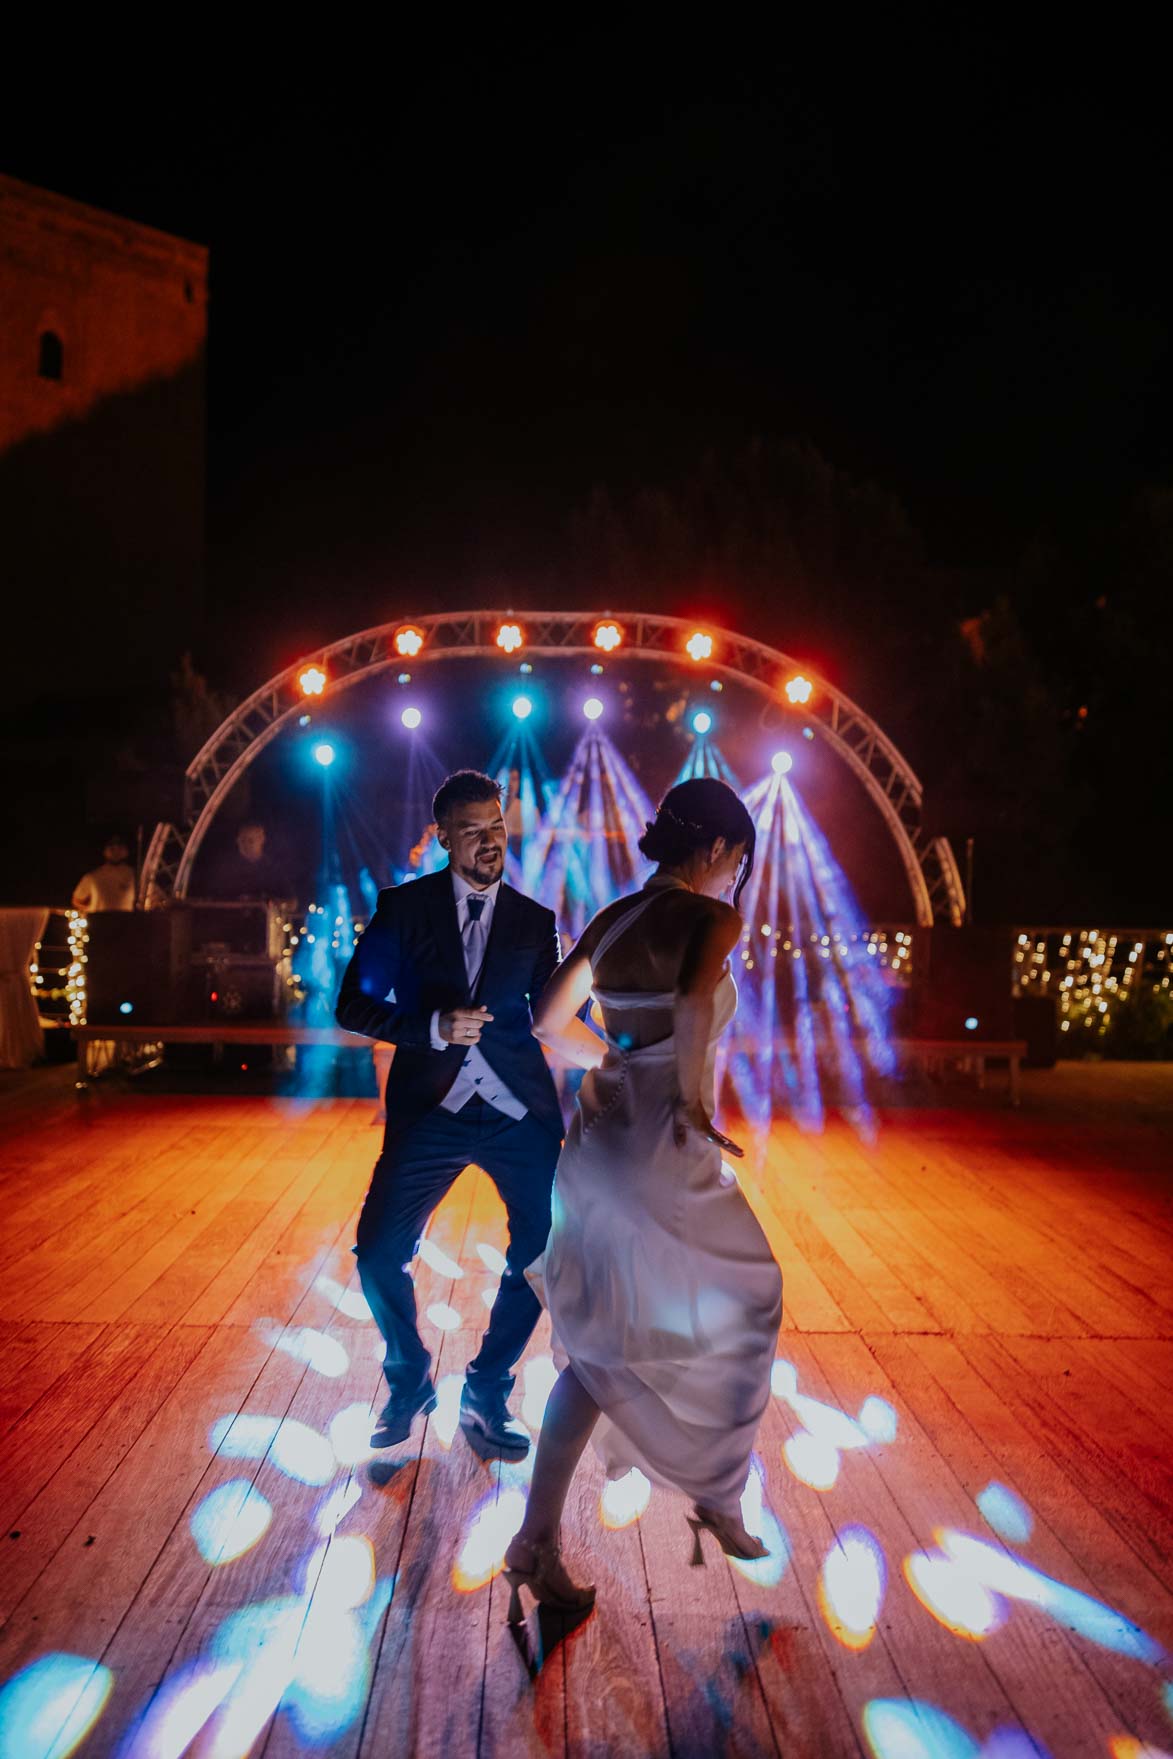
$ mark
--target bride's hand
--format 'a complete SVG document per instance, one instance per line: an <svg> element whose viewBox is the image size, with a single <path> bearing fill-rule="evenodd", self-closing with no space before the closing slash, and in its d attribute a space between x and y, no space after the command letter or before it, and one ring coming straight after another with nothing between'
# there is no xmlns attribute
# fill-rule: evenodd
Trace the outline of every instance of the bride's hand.
<svg viewBox="0 0 1173 1759"><path fill-rule="evenodd" d="M679 1149L685 1146L689 1130L695 1130L707 1141L715 1143L726 1153L735 1158L744 1158L744 1150L717 1129L708 1115L702 1102L698 1100L690 1105L679 1099L674 1108L674 1143Z"/></svg>

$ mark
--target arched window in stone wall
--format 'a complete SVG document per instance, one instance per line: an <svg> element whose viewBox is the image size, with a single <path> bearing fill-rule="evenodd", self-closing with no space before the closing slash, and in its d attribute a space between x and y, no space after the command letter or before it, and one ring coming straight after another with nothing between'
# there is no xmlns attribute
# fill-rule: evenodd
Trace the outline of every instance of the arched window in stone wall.
<svg viewBox="0 0 1173 1759"><path fill-rule="evenodd" d="M39 352L38 375L45 379L60 381L63 377L64 352L62 340L58 334L50 329L41 333L39 341Z"/></svg>

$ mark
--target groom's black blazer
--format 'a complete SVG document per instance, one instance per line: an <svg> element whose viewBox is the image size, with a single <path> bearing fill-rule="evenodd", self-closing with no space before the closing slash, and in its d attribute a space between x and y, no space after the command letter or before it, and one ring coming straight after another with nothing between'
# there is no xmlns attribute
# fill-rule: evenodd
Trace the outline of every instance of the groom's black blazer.
<svg viewBox="0 0 1173 1759"><path fill-rule="evenodd" d="M488 945L475 996L470 996L450 868L379 892L376 913L363 933L343 978L335 1015L341 1027L396 1045L386 1091L387 1136L398 1135L438 1105L456 1079L467 1049L454 1044L437 1053L430 1044L431 1013L461 1006L484 1005L495 1018L483 1028L479 1047L492 1068L535 1118L561 1137L564 1128L554 1085L542 1052L531 1031L533 1005L559 962L559 942L554 913L502 882L493 908Z"/></svg>

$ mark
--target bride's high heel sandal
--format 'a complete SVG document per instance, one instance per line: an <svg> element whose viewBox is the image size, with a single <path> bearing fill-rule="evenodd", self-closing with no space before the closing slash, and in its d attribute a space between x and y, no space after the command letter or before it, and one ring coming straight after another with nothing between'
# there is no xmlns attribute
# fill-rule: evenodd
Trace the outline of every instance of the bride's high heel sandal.
<svg viewBox="0 0 1173 1759"><path fill-rule="evenodd" d="M560 1544L556 1543L528 1546L532 1561L529 1568L506 1567L502 1574L512 1590L507 1620L510 1625L520 1625L525 1619L519 1590L525 1586L537 1602L559 1611L570 1613L587 1611L595 1604L596 1592L594 1585L578 1586L572 1581L562 1562Z"/></svg>
<svg viewBox="0 0 1173 1759"><path fill-rule="evenodd" d="M769 1556L768 1549L752 1535L745 1536L755 1549L747 1549L743 1539L732 1531L729 1522L718 1514L703 1510L698 1506L687 1520L694 1537L694 1549L690 1562L693 1567L704 1566L706 1562L701 1545L701 1533L708 1530L717 1538L722 1550L726 1555L746 1561L757 1561Z"/></svg>

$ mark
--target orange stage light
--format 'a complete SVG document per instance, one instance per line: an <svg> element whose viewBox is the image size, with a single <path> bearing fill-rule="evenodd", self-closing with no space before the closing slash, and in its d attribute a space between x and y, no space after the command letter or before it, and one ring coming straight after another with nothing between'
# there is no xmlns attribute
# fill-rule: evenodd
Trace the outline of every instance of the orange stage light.
<svg viewBox="0 0 1173 1759"><path fill-rule="evenodd" d="M304 696L322 696L327 682L327 675L323 669L316 665L310 665L301 671L298 676L298 684Z"/></svg>
<svg viewBox="0 0 1173 1759"><path fill-rule="evenodd" d="M424 643L424 637L423 632L414 626L408 625L399 629L394 636L394 645L397 653L402 657L412 658L419 654Z"/></svg>
<svg viewBox="0 0 1173 1759"><path fill-rule="evenodd" d="M595 625L593 633L593 642L596 647L607 652L611 652L621 645L623 638L623 631L620 625L613 621L602 621Z"/></svg>
<svg viewBox="0 0 1173 1759"><path fill-rule="evenodd" d="M695 631L685 643L685 650L694 661L700 661L710 659L713 653L714 645L712 636L702 631Z"/></svg>
<svg viewBox="0 0 1173 1759"><path fill-rule="evenodd" d="M799 674L792 677L785 683L784 690L787 697L791 704L796 705L807 704L811 699L813 692L813 685L810 680Z"/></svg>
<svg viewBox="0 0 1173 1759"><path fill-rule="evenodd" d="M505 653L510 654L514 653L524 645L524 635L520 626L514 623L507 623L500 626L496 638L496 643Z"/></svg>

